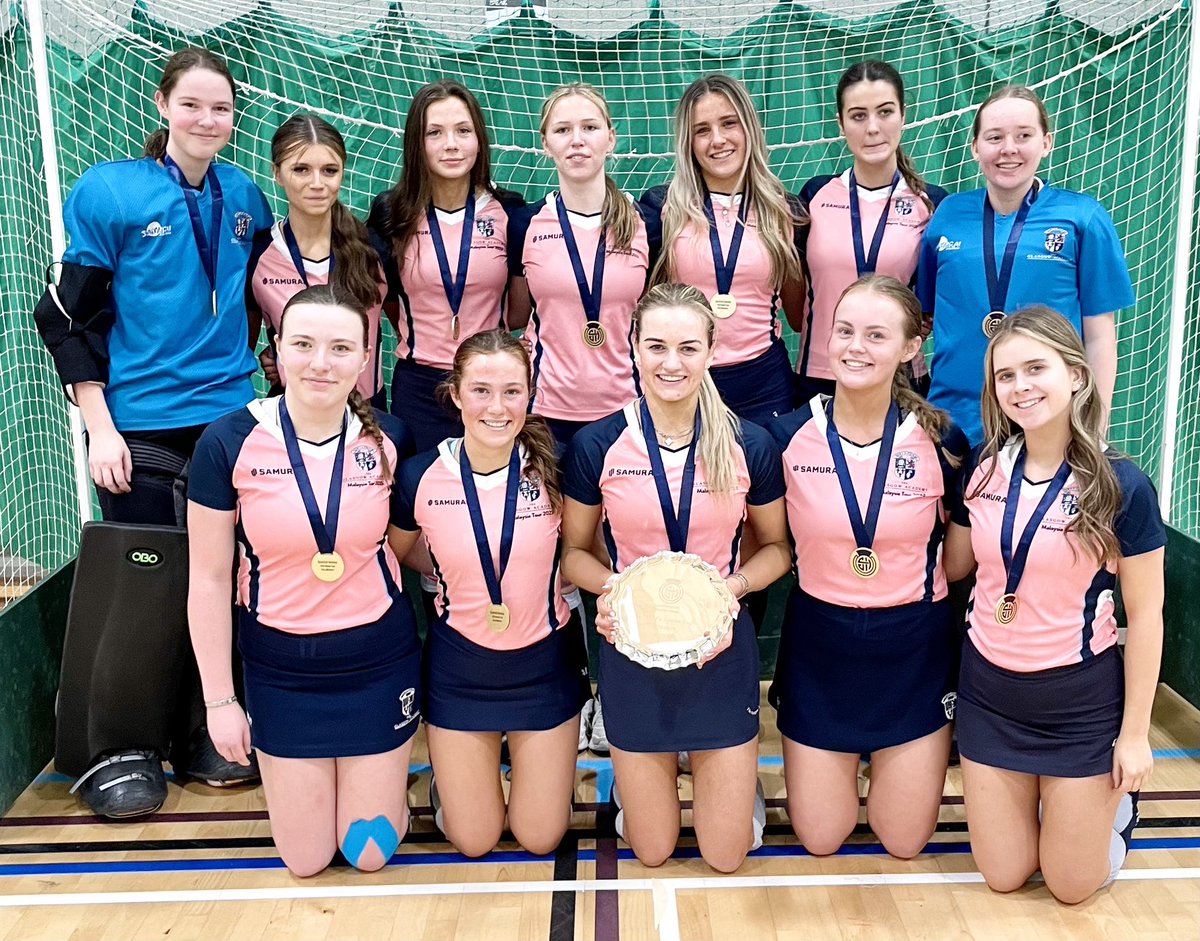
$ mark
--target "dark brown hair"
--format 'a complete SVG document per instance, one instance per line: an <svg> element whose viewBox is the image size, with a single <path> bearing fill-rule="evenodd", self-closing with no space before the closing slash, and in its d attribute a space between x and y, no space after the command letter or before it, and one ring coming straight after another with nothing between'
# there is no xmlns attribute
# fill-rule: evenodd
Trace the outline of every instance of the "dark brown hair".
<svg viewBox="0 0 1200 941"><path fill-rule="evenodd" d="M202 47L186 47L173 54L164 68L157 90L165 99L169 99L171 94L181 77L188 72L198 68L217 73L228 81L232 95L236 99L236 85L228 67L221 57ZM143 156L148 156L160 161L165 156L169 130L161 128L151 133L144 146Z"/></svg>
<svg viewBox="0 0 1200 941"><path fill-rule="evenodd" d="M379 256L370 243L367 228L338 199L332 205L330 248L335 261L330 280L355 297L364 309L377 306L381 300ZM289 156L310 146L323 145L335 153L345 168L347 160L347 150L343 137L333 125L316 115L299 113L284 121L272 137L270 159L276 171Z"/></svg>
<svg viewBox="0 0 1200 941"><path fill-rule="evenodd" d="M1039 124L1043 134L1049 134L1051 130L1051 119L1043 101L1033 90L1026 86L1020 85L1008 85L998 89L988 96L976 111L973 121L972 130L972 141L977 140L982 129L982 114L988 106L1000 100L1012 98L1028 101L1034 105L1038 114Z"/></svg>

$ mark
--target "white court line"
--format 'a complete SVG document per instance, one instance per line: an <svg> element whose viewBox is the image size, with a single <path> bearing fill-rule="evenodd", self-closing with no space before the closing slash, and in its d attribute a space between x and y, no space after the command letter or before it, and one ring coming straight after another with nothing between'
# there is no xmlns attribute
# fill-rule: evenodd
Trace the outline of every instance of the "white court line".
<svg viewBox="0 0 1200 941"><path fill-rule="evenodd" d="M858 886L983 884L983 877L976 871L957 873L901 873L702 877L670 879L574 880L497 883L492 882L337 886L299 886L268 888L48 894L0 896L0 908L133 904L168 904L210 902L244 902L285 900L493 894L531 894L569 891L582 892L616 891L620 892L653 891L657 882L668 882L673 894L680 891L755 888L798 888ZM1121 881L1200 880L1200 868L1126 869L1117 876Z"/></svg>

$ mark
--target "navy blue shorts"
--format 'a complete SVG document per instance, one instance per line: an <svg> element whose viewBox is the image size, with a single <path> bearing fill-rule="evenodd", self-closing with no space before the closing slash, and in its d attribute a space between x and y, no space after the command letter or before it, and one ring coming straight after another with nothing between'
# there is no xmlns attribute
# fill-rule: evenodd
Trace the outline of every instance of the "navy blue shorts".
<svg viewBox="0 0 1200 941"><path fill-rule="evenodd" d="M435 448L443 439L462 436L463 428L458 411L451 406L444 406L438 402L435 393L437 386L447 377L448 372L438 367L426 366L410 360L398 359L394 367L391 392L391 413L403 420L413 433L417 453Z"/></svg>
<svg viewBox="0 0 1200 941"><path fill-rule="evenodd" d="M500 732L539 731L552 729L578 714L591 692L587 676L587 663L578 615L573 612L569 621L547 637L527 647L515 650L496 650L477 645L439 619L432 620L426 643L423 676L426 721L435 727L463 731Z"/></svg>
<svg viewBox="0 0 1200 941"><path fill-rule="evenodd" d="M793 396L793 373L788 352L782 340L776 339L764 353L747 362L711 368L710 374L726 405L741 418L763 426L773 417L791 412Z"/></svg>
<svg viewBox="0 0 1200 941"><path fill-rule="evenodd" d="M759 728L758 648L753 624L747 610L743 607L736 622L732 646L699 670L695 665L671 671L651 668L632 662L605 641L600 642L598 688L607 736L611 744L625 751L657 753L714 749L738 746L757 737Z"/></svg>
<svg viewBox="0 0 1200 941"><path fill-rule="evenodd" d="M1120 730L1124 704L1124 679L1123 656L1115 646L1077 664L1028 673L1014 672L991 664L978 652L969 638L963 648L958 694L957 730L960 755L981 764L1021 773L1072 778L1089 777L1111 773L1113 747Z"/></svg>
<svg viewBox="0 0 1200 941"><path fill-rule="evenodd" d="M244 665L246 710L251 721L252 746L272 756L295 758L333 758L385 753L405 744L418 729L420 714L420 648L415 621L407 596L401 596L378 621L358 627L314 634L296 634L264 626L243 610L240 617L239 645Z"/></svg>
<svg viewBox="0 0 1200 941"><path fill-rule="evenodd" d="M780 734L810 747L831 751L862 754L910 742L938 730L952 719L956 636L949 602L919 602L883 609L848 608L826 603L795 589L790 597L782 630L775 676L768 697L777 711Z"/></svg>

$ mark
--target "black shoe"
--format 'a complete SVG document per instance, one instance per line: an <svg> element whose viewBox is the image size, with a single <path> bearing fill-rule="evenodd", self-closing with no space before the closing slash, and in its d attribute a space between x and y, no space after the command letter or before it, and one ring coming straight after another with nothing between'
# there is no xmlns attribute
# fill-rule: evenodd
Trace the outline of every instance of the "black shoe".
<svg viewBox="0 0 1200 941"><path fill-rule="evenodd" d="M167 795L167 786L161 760L155 751L149 750L132 750L102 754L96 762L71 788L71 793L78 792L80 798L95 815L114 819L137 817L154 813L162 807Z"/></svg>
<svg viewBox="0 0 1200 941"><path fill-rule="evenodd" d="M257 784L260 780L260 774L256 758L252 752L248 766L229 761L219 754L205 728L201 728L193 734L191 752L188 760L186 774L190 777L214 787L226 787L247 784Z"/></svg>

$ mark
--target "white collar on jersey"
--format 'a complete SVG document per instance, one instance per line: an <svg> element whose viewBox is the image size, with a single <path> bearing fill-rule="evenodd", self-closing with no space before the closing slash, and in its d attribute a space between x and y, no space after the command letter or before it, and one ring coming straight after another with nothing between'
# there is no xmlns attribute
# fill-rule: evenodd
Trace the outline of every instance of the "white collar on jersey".
<svg viewBox="0 0 1200 941"><path fill-rule="evenodd" d="M860 201L872 202L886 200L891 190L890 183L881 187L869 188L859 184L857 188ZM911 192L906 180L901 176L893 195L897 196ZM849 190L849 176L852 168L847 168L840 176L842 184Z"/></svg>
<svg viewBox="0 0 1200 941"><path fill-rule="evenodd" d="M465 213L465 206L456 210L445 210L435 206L435 214L441 224L451 226L459 224L463 221ZM485 192L475 194L475 208L476 214L485 209L493 199L492 194Z"/></svg>
<svg viewBox="0 0 1200 941"><path fill-rule="evenodd" d="M464 438L445 438L437 447L439 460L458 478L460 471L459 454ZM507 483L507 474L503 468L496 471L484 474L474 473L474 477L477 489L485 491L505 487ZM518 445L520 458L523 468L528 457L527 449L523 445Z"/></svg>
<svg viewBox="0 0 1200 941"><path fill-rule="evenodd" d="M857 461L876 460L880 449L881 440L877 440L866 445L859 445L842 438L844 453L848 459ZM828 423L826 404L831 397L823 394L817 394L809 402L812 411L814 426L824 440ZM897 428L893 444L893 450L914 433L919 426L915 413L906 413Z"/></svg>
<svg viewBox="0 0 1200 941"><path fill-rule="evenodd" d="M265 399L255 399L246 406L262 428L282 443L283 435L279 419L279 405L283 396L273 396ZM316 445L300 438L301 453L315 457L324 457L336 451L338 435L325 442ZM345 411L348 422L346 441L353 442L360 436L362 429L361 420L347 407Z"/></svg>

